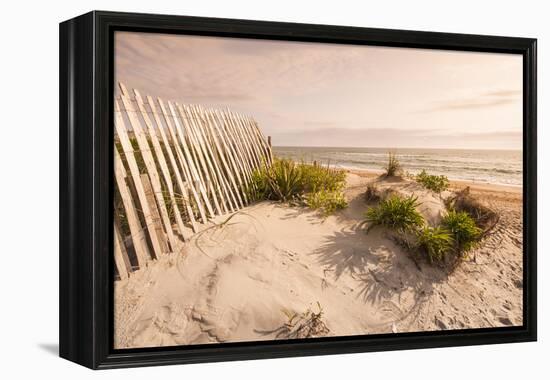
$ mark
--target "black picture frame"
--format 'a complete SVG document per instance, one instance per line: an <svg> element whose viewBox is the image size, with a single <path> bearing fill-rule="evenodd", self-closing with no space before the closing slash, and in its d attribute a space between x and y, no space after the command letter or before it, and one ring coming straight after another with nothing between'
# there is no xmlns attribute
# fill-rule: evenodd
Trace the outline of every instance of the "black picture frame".
<svg viewBox="0 0 550 380"><path fill-rule="evenodd" d="M537 185L536 130L537 122L536 39L394 30L242 20L93 11L60 24L60 280L60 356L90 368L97 369L314 355L535 341L537 336L537 247ZM132 31L316 42L321 43L353 44L519 54L523 55L523 154L524 184L523 191L524 245L523 326L495 328L323 338L302 340L232 343L160 348L113 350L113 293L112 224L113 174L113 36L115 31Z"/></svg>

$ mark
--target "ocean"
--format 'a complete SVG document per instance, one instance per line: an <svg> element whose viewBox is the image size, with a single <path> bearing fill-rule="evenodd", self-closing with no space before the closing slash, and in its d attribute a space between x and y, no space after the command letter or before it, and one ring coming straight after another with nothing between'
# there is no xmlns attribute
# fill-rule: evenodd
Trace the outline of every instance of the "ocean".
<svg viewBox="0 0 550 380"><path fill-rule="evenodd" d="M518 186L522 186L522 152L517 150L477 150L399 148L401 149L391 149L397 156L404 170L416 175L424 168L429 174L446 175L449 179ZM315 161L337 167L349 169L364 169L382 171L386 163L389 149L383 148L349 148L327 147L274 147L273 151L277 157L291 158L298 161L311 162Z"/></svg>

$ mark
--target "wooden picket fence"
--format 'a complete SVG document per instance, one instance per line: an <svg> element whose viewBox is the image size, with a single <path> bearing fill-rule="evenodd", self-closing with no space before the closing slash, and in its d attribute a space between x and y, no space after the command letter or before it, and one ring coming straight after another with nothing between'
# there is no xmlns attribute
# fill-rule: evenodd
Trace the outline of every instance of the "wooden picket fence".
<svg viewBox="0 0 550 380"><path fill-rule="evenodd" d="M116 272L119 278L125 278L133 271L146 265L148 261L170 252L176 252L193 234L199 232L213 217L232 213L246 206L249 202L247 191L253 171L263 165L269 165L273 162L270 138L266 140L257 124L251 117L226 110L207 109L197 105L184 105L149 96L143 97L136 89L131 92L119 82L120 94L115 99L115 142L114 157L116 192L115 196L114 245Z"/></svg>

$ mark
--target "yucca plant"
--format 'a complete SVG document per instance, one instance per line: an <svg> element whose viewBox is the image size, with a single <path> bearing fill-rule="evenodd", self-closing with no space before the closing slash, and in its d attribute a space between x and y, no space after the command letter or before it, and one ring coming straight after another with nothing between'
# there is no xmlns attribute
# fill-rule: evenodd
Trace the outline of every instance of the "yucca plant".
<svg viewBox="0 0 550 380"><path fill-rule="evenodd" d="M302 191L302 173L299 167L292 160L282 159L274 162L272 166L268 170L268 176L267 178L273 192L277 199L285 202L291 200Z"/></svg>
<svg viewBox="0 0 550 380"><path fill-rule="evenodd" d="M416 231L417 247L426 254L429 261L432 262L440 261L444 260L447 254L452 250L454 241L452 234L447 229L440 227L434 227L426 226Z"/></svg>
<svg viewBox="0 0 550 380"><path fill-rule="evenodd" d="M376 226L383 226L399 232L406 232L413 231L414 229L423 225L424 221L421 215L416 209L419 204L416 197L412 195L403 199L397 195L393 195L382 201L375 207L370 208L366 213L366 221L370 223L369 227L367 231Z"/></svg>
<svg viewBox="0 0 550 380"><path fill-rule="evenodd" d="M455 244L457 249L462 252L468 251L474 247L480 237L481 237L482 231L476 224L473 218L468 213L451 210L442 220L442 224L454 237Z"/></svg>
<svg viewBox="0 0 550 380"><path fill-rule="evenodd" d="M297 202L313 209L319 209L326 215L347 206L343 191L346 175L345 171L333 169L328 166L310 165L302 163L298 164L290 159L276 159L271 166L265 166L253 172L251 184L248 188L248 194L251 199L256 201L266 199L287 202Z"/></svg>
<svg viewBox="0 0 550 380"><path fill-rule="evenodd" d="M388 160L387 164L385 168L385 176L389 177L394 176L399 174L401 170L401 165L395 153L391 152L388 152Z"/></svg>
<svg viewBox="0 0 550 380"><path fill-rule="evenodd" d="M300 167L291 160L287 159L276 159L270 167L263 166L252 173L252 180L250 186L248 186L248 194L252 200L270 199L271 200L290 201L301 193L303 189L302 174Z"/></svg>

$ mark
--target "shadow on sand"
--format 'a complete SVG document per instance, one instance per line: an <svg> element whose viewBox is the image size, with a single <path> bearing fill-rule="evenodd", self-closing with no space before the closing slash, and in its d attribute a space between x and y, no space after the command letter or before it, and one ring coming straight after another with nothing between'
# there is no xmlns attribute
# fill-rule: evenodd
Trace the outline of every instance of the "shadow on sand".
<svg viewBox="0 0 550 380"><path fill-rule="evenodd" d="M347 272L357 283L357 297L366 303L383 305L386 301L398 300L405 292L412 293L414 306L403 317L415 311L420 305L433 291L435 284L445 281L447 274L424 263L416 263L405 250L395 244L390 238L389 232L376 228L366 234L364 223L356 223L353 227L344 229L328 236L319 248L312 253L325 268L325 273L331 273L336 281Z"/></svg>
<svg viewBox="0 0 550 380"><path fill-rule="evenodd" d="M324 220L318 211L309 209L303 206L290 207L283 203L275 203L274 205L275 207L283 210L286 215L279 218L282 220L294 219L301 216L305 218L307 222L314 225L319 224L323 224Z"/></svg>

